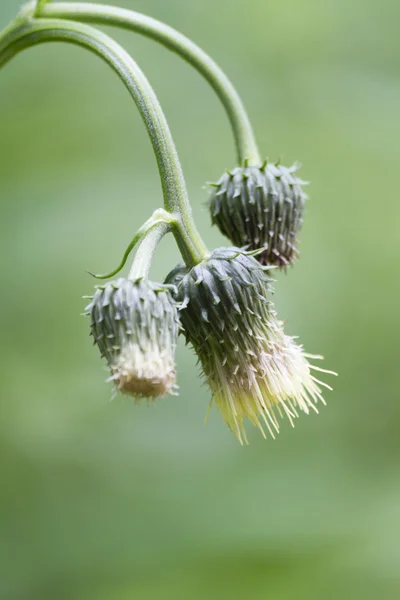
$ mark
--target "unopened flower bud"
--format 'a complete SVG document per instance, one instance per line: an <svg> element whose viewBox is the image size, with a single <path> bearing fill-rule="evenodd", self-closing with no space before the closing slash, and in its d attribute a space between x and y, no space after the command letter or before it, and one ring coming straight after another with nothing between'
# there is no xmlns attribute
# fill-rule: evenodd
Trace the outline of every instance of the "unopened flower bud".
<svg viewBox="0 0 400 600"><path fill-rule="evenodd" d="M169 286L152 282L146 279L134 281L130 279L122 278L98 287L87 310L91 318L91 334L100 351L101 356L106 358L111 374L110 379L121 392L138 397L152 398L161 397L174 391L176 376L174 359L176 344L180 326L176 303L171 295Z"/></svg>
<svg viewBox="0 0 400 600"><path fill-rule="evenodd" d="M311 374L307 356L291 337L285 335L282 322L278 319L270 299L271 291L271 282L256 259L237 248L220 248L212 253L210 257L191 269L183 267L175 269L167 279L177 287L177 298L181 304L181 320L187 341L191 343L200 360L206 380L212 392L212 397L224 420L241 441L247 441L243 423L246 417L265 434L265 427L273 437L279 429L277 414L286 414L292 424L299 410L309 414L310 409L317 411L315 405L318 400L323 400L318 382Z"/></svg>
<svg viewBox="0 0 400 600"><path fill-rule="evenodd" d="M264 249L256 258L264 265L275 265L282 268L294 263L298 256L297 243L298 234L302 224L306 196L302 188L303 182L295 174L298 167L295 165L289 168L264 162L261 166L236 167L232 172L228 172L214 185L209 205L212 221L220 230L236 246L249 250Z"/></svg>

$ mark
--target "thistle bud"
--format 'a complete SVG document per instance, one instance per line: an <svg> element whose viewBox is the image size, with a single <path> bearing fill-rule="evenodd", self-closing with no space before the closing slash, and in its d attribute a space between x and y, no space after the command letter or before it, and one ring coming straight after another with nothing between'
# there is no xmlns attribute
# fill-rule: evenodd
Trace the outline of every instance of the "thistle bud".
<svg viewBox="0 0 400 600"><path fill-rule="evenodd" d="M247 441L243 423L246 417L265 434L265 427L272 436L280 430L276 414L286 414L292 424L299 411L309 413L310 409L318 412L315 405L318 400L323 400L318 382L311 374L307 356L291 337L285 335L282 322L278 319L270 299L272 287L263 267L254 258L238 248L220 248L212 253L210 257L191 269L182 267L174 270L167 279L177 287L177 299L181 304L180 313L184 334L198 355L206 380L212 392L212 397L224 420L241 442Z"/></svg>
<svg viewBox="0 0 400 600"><path fill-rule="evenodd" d="M231 172L227 172L213 187L213 191L209 204L212 221L235 246L244 247L248 250L264 249L256 258L264 265L275 265L282 268L294 263L298 257L297 240L302 223L306 196L302 188L303 182L295 174L298 167L294 165L289 168L278 165L264 163L260 166L237 167Z"/></svg>
<svg viewBox="0 0 400 600"><path fill-rule="evenodd" d="M113 381L118 391L138 397L155 398L174 392L176 376L174 360L176 344L180 326L176 303L171 295L169 286L158 284L145 279L134 281L122 278L98 287L87 310L91 318L91 333L102 357L106 358L111 374L109 381Z"/></svg>

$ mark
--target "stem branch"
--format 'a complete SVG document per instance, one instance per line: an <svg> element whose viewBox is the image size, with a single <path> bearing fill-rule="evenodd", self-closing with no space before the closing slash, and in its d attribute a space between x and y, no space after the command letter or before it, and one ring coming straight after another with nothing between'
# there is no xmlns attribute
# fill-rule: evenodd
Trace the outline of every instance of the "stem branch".
<svg viewBox="0 0 400 600"><path fill-rule="evenodd" d="M21 23L21 19L16 19L14 28L8 27L0 36L0 68L20 52L29 47L51 41L62 41L82 46L98 55L114 69L125 84L135 102L144 121L150 136L157 161L162 183L165 209L171 213L177 224L173 231L185 262L190 266L202 261L208 252L196 228L177 151L165 117L157 98L147 79L136 63L124 49L107 35L85 24L53 19L28 19Z"/></svg>
<svg viewBox="0 0 400 600"><path fill-rule="evenodd" d="M162 226L166 226L165 233L177 226L176 222L168 212L162 209L158 209L153 214L142 226L136 233L127 248L121 262L116 269L109 273L101 275L90 272L88 273L97 279L108 279L119 273L125 265L128 259L130 254L136 245L155 228L161 229Z"/></svg>
<svg viewBox="0 0 400 600"><path fill-rule="evenodd" d="M246 110L236 90L229 79L214 60L198 46L185 36L171 27L148 16L126 9L90 3L65 3L61 2L45 4L40 10L40 17L72 19L95 24L120 27L137 32L153 39L179 55L199 71L217 93L226 111L233 130L236 145L239 164L243 166L246 160L249 165L262 163L253 130Z"/></svg>
<svg viewBox="0 0 400 600"><path fill-rule="evenodd" d="M161 221L155 223L142 238L132 264L128 278L135 280L142 278L147 278L149 274L151 263L156 247L161 240L171 229L171 224Z"/></svg>

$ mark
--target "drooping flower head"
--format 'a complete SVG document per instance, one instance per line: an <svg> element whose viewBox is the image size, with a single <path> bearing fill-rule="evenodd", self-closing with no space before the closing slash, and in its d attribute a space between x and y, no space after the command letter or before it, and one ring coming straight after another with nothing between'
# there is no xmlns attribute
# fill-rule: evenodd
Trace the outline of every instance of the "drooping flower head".
<svg viewBox="0 0 400 600"><path fill-rule="evenodd" d="M283 166L266 163L260 166L237 167L231 172L227 172L214 186L209 205L212 221L235 246L244 247L249 250L264 249L256 258L264 265L274 265L283 268L294 263L298 256L297 241L302 222L306 196L302 188L303 182L295 174L298 167L294 165L289 168Z"/></svg>
<svg viewBox="0 0 400 600"><path fill-rule="evenodd" d="M169 286L152 282L146 279L134 281L125 277L98 287L87 310L91 318L91 334L100 351L101 356L106 358L111 374L110 380L114 382L116 389L124 393L140 398L157 398L173 392L175 388L176 375L174 357L180 325L176 302L172 298Z"/></svg>
<svg viewBox="0 0 400 600"><path fill-rule="evenodd" d="M282 322L278 319L270 299L272 289L271 282L256 259L237 248L221 248L214 251L209 258L191 269L180 266L169 275L168 281L177 287L177 298L181 304L180 313L184 333L188 342L192 344L198 356L213 399L224 420L241 441L247 441L243 423L246 417L265 434L265 429L273 436L279 429L277 415L286 414L292 424L299 411L309 413L310 409L317 411L315 404L323 400L318 382L310 372L311 368L301 346L297 345L291 337L285 335Z"/></svg>

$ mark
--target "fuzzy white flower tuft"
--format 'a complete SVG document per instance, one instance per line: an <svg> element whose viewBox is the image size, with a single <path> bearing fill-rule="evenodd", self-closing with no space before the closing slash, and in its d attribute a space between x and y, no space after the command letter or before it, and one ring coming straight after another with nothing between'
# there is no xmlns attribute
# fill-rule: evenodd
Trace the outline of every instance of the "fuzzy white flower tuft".
<svg viewBox="0 0 400 600"><path fill-rule="evenodd" d="M174 356L180 325L176 303L172 298L169 287L143 279L135 281L122 278L116 281L98 287L87 310L87 314L91 316L91 334L100 351L102 357L106 358L111 374L108 380L113 382L117 391L140 398L155 398L177 392Z"/></svg>
<svg viewBox="0 0 400 600"><path fill-rule="evenodd" d="M181 319L186 340L192 344L201 364L205 379L212 392L212 399L224 420L242 443L247 441L244 423L246 418L260 429L265 438L267 431L273 438L279 430L278 416L286 415L292 425L299 412L317 411L316 404L323 401L321 386L330 387L315 378L311 373L312 369L322 370L309 364L307 355L294 339L286 335L269 298L272 290L271 281L265 274L265 269L249 254L237 248L220 248L212 253L210 257L191 269L179 268L173 271L167 279L178 288L177 298L181 303Z"/></svg>

